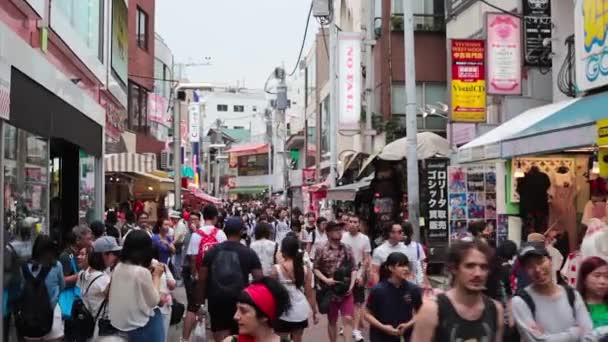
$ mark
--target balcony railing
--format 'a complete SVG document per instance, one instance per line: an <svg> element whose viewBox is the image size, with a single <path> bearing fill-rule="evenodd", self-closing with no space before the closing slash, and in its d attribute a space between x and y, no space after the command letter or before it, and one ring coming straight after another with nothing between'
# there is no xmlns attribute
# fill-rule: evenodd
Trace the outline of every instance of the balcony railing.
<svg viewBox="0 0 608 342"><path fill-rule="evenodd" d="M443 15L425 14L414 14L414 30L421 32L445 32L446 24L445 19ZM391 20L391 30L400 32L403 31L404 20L403 19L403 14L396 13L392 15Z"/></svg>

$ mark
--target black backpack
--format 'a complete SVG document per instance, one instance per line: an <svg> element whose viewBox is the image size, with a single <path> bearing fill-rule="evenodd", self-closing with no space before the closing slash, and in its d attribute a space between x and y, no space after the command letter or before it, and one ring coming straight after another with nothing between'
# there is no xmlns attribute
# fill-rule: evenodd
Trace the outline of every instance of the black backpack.
<svg viewBox="0 0 608 342"><path fill-rule="evenodd" d="M526 304L529 308L533 316L535 316L535 303L530 295L525 289L521 289L514 295L520 297ZM567 296L569 305L572 309L573 317L574 315L576 319L575 301L576 297L575 293L575 289L569 286L560 285L565 289Z"/></svg>
<svg viewBox="0 0 608 342"><path fill-rule="evenodd" d="M16 304L15 319L15 323L18 333L23 336L34 338L40 338L46 335L51 331L54 317L54 311L51 307L50 300L45 282L46 277L52 268L48 266L42 267L37 277L34 277L30 271L26 262L21 268L24 279L24 285L22 294Z"/></svg>
<svg viewBox="0 0 608 342"><path fill-rule="evenodd" d="M238 252L233 250L220 249L214 259L211 266L211 286L210 293L221 298L236 298L246 285L246 279L244 279Z"/></svg>
<svg viewBox="0 0 608 342"><path fill-rule="evenodd" d="M100 274L91 281L87 287L85 292L83 292L81 297L76 299L73 304L71 315L72 318L70 324L75 337L76 337L77 341L85 341L93 336L96 321L96 317L94 317L86 306L83 300L90 288L96 280L97 280L104 275ZM81 273L80 277L82 281L84 273Z"/></svg>

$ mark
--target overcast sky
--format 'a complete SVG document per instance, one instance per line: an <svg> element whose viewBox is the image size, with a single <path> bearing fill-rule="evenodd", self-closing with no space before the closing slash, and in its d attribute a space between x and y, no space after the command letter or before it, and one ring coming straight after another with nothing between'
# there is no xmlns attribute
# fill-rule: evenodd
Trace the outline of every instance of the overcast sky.
<svg viewBox="0 0 608 342"><path fill-rule="evenodd" d="M176 62L200 61L207 56L211 57L212 66L192 67L187 69L188 78L194 82L212 82L233 84L245 81L245 85L250 88L262 88L266 79L275 66L280 66L283 61L287 70L291 72L298 56L311 0L156 0L156 32L160 34L173 52ZM305 48L310 46L318 26L312 17Z"/></svg>

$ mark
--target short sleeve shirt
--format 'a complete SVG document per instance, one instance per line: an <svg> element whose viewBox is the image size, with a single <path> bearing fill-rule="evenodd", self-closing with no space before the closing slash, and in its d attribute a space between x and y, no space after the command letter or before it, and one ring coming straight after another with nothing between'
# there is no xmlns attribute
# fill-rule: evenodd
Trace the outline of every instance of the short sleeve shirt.
<svg viewBox="0 0 608 342"><path fill-rule="evenodd" d="M348 246L341 243L340 247L336 248L332 247L328 242L324 247L316 251L316 256L314 260L314 268L322 272L325 276L332 277L335 272L340 265L343 259L346 257L350 258L350 260L354 260L352 249ZM356 265L353 262L353 271Z"/></svg>
<svg viewBox="0 0 608 342"><path fill-rule="evenodd" d="M219 252L223 250L234 251L238 254L243 279L248 280L251 273L255 270L261 270L262 268L259 258L254 251L238 242L230 241L224 241L207 251L203 260L203 267L210 269ZM207 281L210 285L213 276L212 272L209 272Z"/></svg>
<svg viewBox="0 0 608 342"><path fill-rule="evenodd" d="M198 254L201 241L201 236L197 233L192 233L186 254L190 256ZM222 230L218 230L216 236L218 243L224 242L228 239L225 234ZM200 228L206 235L211 234L211 233L215 227L208 225Z"/></svg>

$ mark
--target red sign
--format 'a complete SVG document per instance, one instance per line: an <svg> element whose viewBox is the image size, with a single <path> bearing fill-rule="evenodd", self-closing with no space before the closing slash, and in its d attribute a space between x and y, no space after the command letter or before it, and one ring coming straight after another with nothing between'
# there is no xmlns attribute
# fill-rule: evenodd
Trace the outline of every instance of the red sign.
<svg viewBox="0 0 608 342"><path fill-rule="evenodd" d="M302 181L304 185L310 185L315 183L316 179L316 169L312 168L307 168L309 169L303 169L302 172Z"/></svg>
<svg viewBox="0 0 608 342"><path fill-rule="evenodd" d="M485 42L482 40L467 40L453 39L451 45L451 70L452 74L451 85L452 105L451 122L485 122L486 118L486 100L485 77Z"/></svg>

